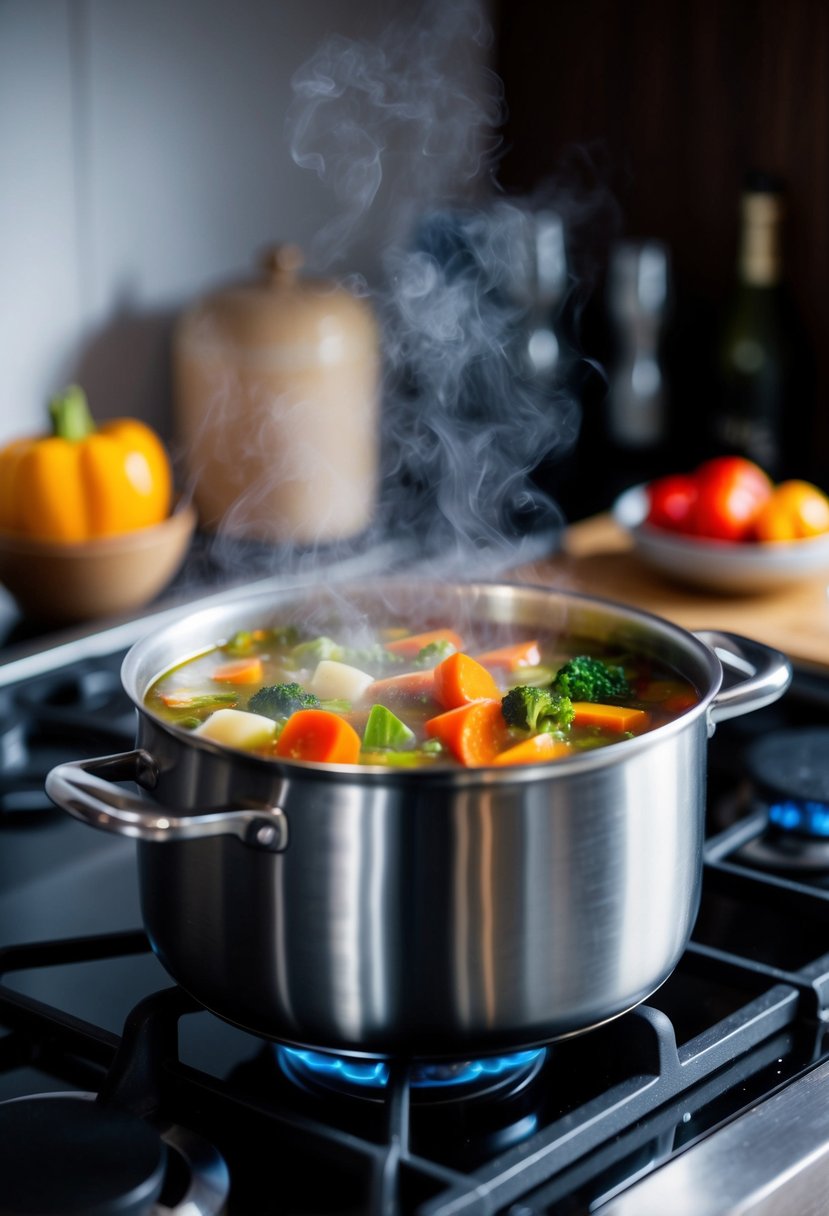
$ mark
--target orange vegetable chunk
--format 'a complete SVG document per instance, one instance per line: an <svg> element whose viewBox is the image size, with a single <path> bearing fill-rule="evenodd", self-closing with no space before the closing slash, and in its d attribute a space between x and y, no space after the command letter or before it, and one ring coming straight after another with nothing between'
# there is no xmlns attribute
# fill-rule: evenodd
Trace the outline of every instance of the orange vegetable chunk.
<svg viewBox="0 0 829 1216"><path fill-rule="evenodd" d="M439 704L447 711L477 700L488 699L500 699L501 693L490 672L476 660L461 652L456 652L437 665L434 670L434 695Z"/></svg>
<svg viewBox="0 0 829 1216"><path fill-rule="evenodd" d="M339 715L322 709L307 709L295 712L287 721L276 743L275 754L280 757L317 762L356 764L359 760L361 745L360 737L351 725Z"/></svg>
<svg viewBox="0 0 829 1216"><path fill-rule="evenodd" d="M564 741L554 739L552 735L542 733L508 748L497 755L494 759L493 763L498 766L536 763L555 760L571 754L572 748L570 744Z"/></svg>
<svg viewBox="0 0 829 1216"><path fill-rule="evenodd" d="M427 721L425 727L428 735L439 740L465 766L490 765L509 739L499 700L480 700L469 704L459 706Z"/></svg>
<svg viewBox="0 0 829 1216"><path fill-rule="evenodd" d="M426 670L406 673L374 681L367 689L363 699L383 704L387 700L415 700L427 697L434 697L434 670Z"/></svg>
<svg viewBox="0 0 829 1216"><path fill-rule="evenodd" d="M538 666L541 661L541 653L537 640L531 640L501 647L476 656L478 662L488 667L502 667L511 671L524 666Z"/></svg>
<svg viewBox="0 0 829 1216"><path fill-rule="evenodd" d="M261 658L257 656L233 661L215 668L211 674L211 679L215 681L242 684L252 684L261 682L263 678L263 667Z"/></svg>
<svg viewBox="0 0 829 1216"><path fill-rule="evenodd" d="M392 653L408 657L412 657L416 655L426 646L436 642L448 641L458 650L463 650L463 641L457 633L448 628L444 628L405 637L385 644L385 649Z"/></svg>
<svg viewBox="0 0 829 1216"><path fill-rule="evenodd" d="M636 733L640 732L648 726L650 719L648 712L640 709L589 702L573 702L574 715L573 726L596 726L621 733L630 731Z"/></svg>

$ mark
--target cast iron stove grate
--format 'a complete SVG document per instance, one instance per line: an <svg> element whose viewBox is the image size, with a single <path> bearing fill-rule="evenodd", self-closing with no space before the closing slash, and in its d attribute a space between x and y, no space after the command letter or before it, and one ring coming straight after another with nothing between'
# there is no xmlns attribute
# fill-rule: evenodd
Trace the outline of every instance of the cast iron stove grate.
<svg viewBox="0 0 829 1216"><path fill-rule="evenodd" d="M107 963L148 954L149 946L142 932L112 934L10 947L0 953L0 1026L0 1074L6 1095L17 1074L46 1093L58 1086L97 1093L101 1103L153 1120L174 1121L213 1143L230 1166L229 1213L363 1213L367 1216L407 1213L429 1216L586 1212L641 1170L667 1158L735 1112L827 1057L825 1017L829 956L808 957L795 972L780 966L774 948L766 957L739 957L740 931L712 946L705 930L707 900L771 898L783 919L814 926L813 945L829 944L829 897L788 884L740 874L735 889L727 865L707 864L700 939L692 943L674 974L650 1002L605 1027L551 1047L534 1091L531 1118L519 1143L482 1150L467 1142L470 1125L460 1103L455 1127L436 1135L413 1108L406 1061L393 1062L384 1097L370 1109L313 1101L278 1072L274 1047L220 1022L175 986L152 992L129 1012L120 1035L27 994L27 978L50 970L97 964L103 985ZM274 1207L261 1207L270 1188Z"/></svg>
<svg viewBox="0 0 829 1216"><path fill-rule="evenodd" d="M59 1090L98 1094L99 1101L158 1124L181 1126L216 1147L231 1171L227 1215L384 1216L534 1216L592 1212L636 1180L829 1057L829 894L818 885L753 870L739 859L747 821L724 827L713 817L705 860L702 905L692 941L671 978L646 1004L596 1031L553 1045L530 1083L491 1106L474 1102L447 1103L442 1117L413 1101L408 1064L395 1061L385 1090L371 1102L324 1100L299 1088L279 1067L274 1046L223 1023L167 982L142 931L67 937L8 947L0 955L0 1099ZM121 749L132 744L133 710L116 680L121 654L76 664L1 691L0 713L7 724L2 823L8 826L38 821L40 841L88 840L98 835L54 815L33 793L55 760ZM740 777L732 771L744 722L721 726L712 749L716 782L720 757L728 756L726 788ZM776 707L746 719L752 736L788 721ZM12 845L25 831L5 836ZM32 793L15 804L21 788Z"/></svg>

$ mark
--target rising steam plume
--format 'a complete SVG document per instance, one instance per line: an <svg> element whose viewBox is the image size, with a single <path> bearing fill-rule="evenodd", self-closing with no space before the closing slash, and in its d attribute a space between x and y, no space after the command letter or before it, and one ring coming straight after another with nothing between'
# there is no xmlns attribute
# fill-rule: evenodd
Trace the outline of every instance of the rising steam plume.
<svg viewBox="0 0 829 1216"><path fill-rule="evenodd" d="M313 270L342 273L368 239L381 252L377 284L350 275L349 288L369 294L381 320L384 345L384 471L377 519L429 538L444 562L453 554L457 568L476 574L511 562L528 523L549 528L561 521L557 506L532 483L530 474L542 458L565 452L577 435L579 410L562 383L533 374L527 360L526 299L534 284L532 208L503 198L494 184L502 109L501 83L483 62L491 34L478 5L470 0L437 0L422 7L416 18L394 22L372 43L333 37L295 74L287 134L295 164L316 174L337 200L337 217L319 232L308 253Z"/></svg>

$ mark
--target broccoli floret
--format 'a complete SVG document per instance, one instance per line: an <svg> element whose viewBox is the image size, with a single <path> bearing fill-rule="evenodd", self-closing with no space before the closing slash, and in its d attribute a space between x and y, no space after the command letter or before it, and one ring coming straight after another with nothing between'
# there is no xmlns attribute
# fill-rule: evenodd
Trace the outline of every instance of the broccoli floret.
<svg viewBox="0 0 829 1216"><path fill-rule="evenodd" d="M568 728L573 720L574 713L571 701L568 697L559 694L550 689L533 686L519 686L510 690L502 699L501 703L504 720L510 726L535 732L552 732Z"/></svg>
<svg viewBox="0 0 829 1216"><path fill-rule="evenodd" d="M573 701L603 702L618 698L627 698L631 696L631 691L623 668L589 656L576 656L563 665L558 671L551 686L553 691L568 697Z"/></svg>
<svg viewBox="0 0 829 1216"><path fill-rule="evenodd" d="M275 719L286 718L298 710L319 707L321 702L317 696L304 690L298 683L285 683L262 687L248 700L247 710Z"/></svg>
<svg viewBox="0 0 829 1216"><path fill-rule="evenodd" d="M364 647L342 647L342 661L363 670L372 671L402 666L404 661L403 657L388 651L379 641Z"/></svg>
<svg viewBox="0 0 829 1216"><path fill-rule="evenodd" d="M442 639L428 644L421 649L414 658L412 665L414 669L431 669L455 652L457 648L452 642L446 639Z"/></svg>

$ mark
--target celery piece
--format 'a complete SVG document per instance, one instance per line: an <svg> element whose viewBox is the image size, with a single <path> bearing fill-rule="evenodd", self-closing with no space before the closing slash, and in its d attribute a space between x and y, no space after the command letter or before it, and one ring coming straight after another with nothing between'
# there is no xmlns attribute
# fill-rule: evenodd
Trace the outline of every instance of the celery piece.
<svg viewBox="0 0 829 1216"><path fill-rule="evenodd" d="M448 639L442 639L428 644L419 651L412 661L413 669L433 669L442 661L457 651L457 647Z"/></svg>
<svg viewBox="0 0 829 1216"><path fill-rule="evenodd" d="M231 656L240 657L244 657L250 655L254 649L254 640L251 632L242 630L235 633L225 642L222 648L224 652Z"/></svg>
<svg viewBox="0 0 829 1216"><path fill-rule="evenodd" d="M550 666L519 666L510 674L516 682L516 686L530 686L545 687L551 684L555 676L555 669Z"/></svg>
<svg viewBox="0 0 829 1216"><path fill-rule="evenodd" d="M292 648L290 652L290 658L301 665L306 666L325 660L342 661L343 647L327 636L322 636L300 643Z"/></svg>
<svg viewBox="0 0 829 1216"><path fill-rule="evenodd" d="M168 709L199 709L207 707L234 706L239 699L238 694L232 691L201 693L182 691L182 692L168 694L168 699L165 703Z"/></svg>
<svg viewBox="0 0 829 1216"><path fill-rule="evenodd" d="M362 750L360 759L362 764L384 767L405 768L425 767L439 760L440 755L432 751L428 752L422 749L407 751L397 751L387 749L372 751Z"/></svg>
<svg viewBox="0 0 829 1216"><path fill-rule="evenodd" d="M364 732L362 744L364 749L369 750L384 748L403 748L409 746L415 738L414 732L385 706L375 704L369 713Z"/></svg>

